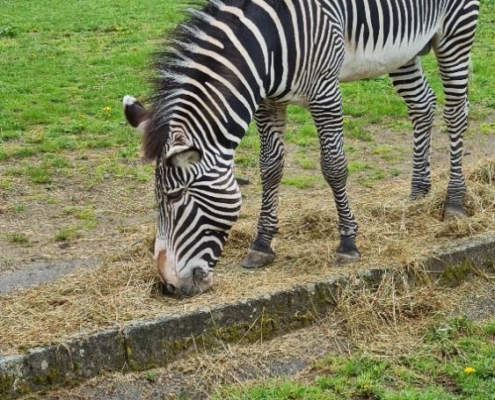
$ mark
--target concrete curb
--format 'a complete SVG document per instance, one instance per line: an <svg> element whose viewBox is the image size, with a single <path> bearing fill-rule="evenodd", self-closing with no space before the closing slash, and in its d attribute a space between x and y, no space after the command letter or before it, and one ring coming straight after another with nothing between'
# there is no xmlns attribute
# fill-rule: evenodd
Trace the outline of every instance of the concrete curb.
<svg viewBox="0 0 495 400"><path fill-rule="evenodd" d="M165 365L190 352L200 349L209 349L229 343L267 339L307 326L334 309L343 288L356 281L351 277L343 276L260 297L201 310L178 316L169 316L151 321L137 321L122 329L109 330L69 341L59 345L37 348L20 355L0 357L0 400L15 398L24 394L76 383L93 377L103 372L137 370L144 370ZM424 261L424 272L434 279L442 278L451 284L458 284L476 269L494 272L495 252L495 234L458 241L452 249L440 250L432 257ZM385 267L361 271L356 278L362 283L372 286L377 286L388 273L406 274L410 283L421 284L422 280L416 268L403 268Z"/></svg>

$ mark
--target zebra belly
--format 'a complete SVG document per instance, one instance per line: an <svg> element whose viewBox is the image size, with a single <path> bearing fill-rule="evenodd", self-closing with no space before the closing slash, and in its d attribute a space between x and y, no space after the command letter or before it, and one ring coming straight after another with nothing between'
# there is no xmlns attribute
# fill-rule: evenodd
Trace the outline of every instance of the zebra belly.
<svg viewBox="0 0 495 400"><path fill-rule="evenodd" d="M346 49L344 61L339 76L339 80L343 82L370 78L389 73L394 71L408 62L418 55L428 43L433 35L432 34L410 43L386 45L382 48L373 50L365 49L356 49L350 44L346 44Z"/></svg>

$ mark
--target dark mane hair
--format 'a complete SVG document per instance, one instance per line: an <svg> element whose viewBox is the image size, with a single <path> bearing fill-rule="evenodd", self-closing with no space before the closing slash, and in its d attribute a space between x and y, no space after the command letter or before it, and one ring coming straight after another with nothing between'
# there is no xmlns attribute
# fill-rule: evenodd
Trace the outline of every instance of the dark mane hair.
<svg viewBox="0 0 495 400"><path fill-rule="evenodd" d="M170 95L177 91L180 84L175 77L182 75L185 69L180 63L184 60L179 53L180 47L178 43L194 44L198 42L198 38L194 34L194 29L207 30L209 25L200 15L214 16L217 9L215 2L191 0L188 4L189 8L185 10L184 20L175 28L166 33L167 37L164 45L165 51L155 52L153 65L156 76L151 81L154 88L154 93L149 100L152 104L150 121L148 123L143 140L143 148L145 157L151 160L160 157L169 135L169 127L170 111L167 106Z"/></svg>

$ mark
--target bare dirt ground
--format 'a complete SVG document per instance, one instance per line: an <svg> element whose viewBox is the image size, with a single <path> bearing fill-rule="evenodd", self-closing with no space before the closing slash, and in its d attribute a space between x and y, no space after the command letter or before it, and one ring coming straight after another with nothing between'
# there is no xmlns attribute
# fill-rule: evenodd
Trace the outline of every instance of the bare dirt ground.
<svg viewBox="0 0 495 400"><path fill-rule="evenodd" d="M45 282L79 267L89 267L98 265L104 257L131 247L143 237L143 231L152 227L155 219L154 199L151 174L148 181L141 182L123 177L103 176L89 187L83 176L68 176L55 177L50 186L34 185L27 182L25 177L15 179L15 189L4 193L0 193L0 233L0 288L0 293L9 291L14 287ZM88 158L81 161L81 157L71 159L71 168L75 171L94 171L112 155L107 151L94 151ZM17 162L0 163L0 177L6 169L17 168ZM28 243L19 243L9 238L16 234L23 235ZM83 212L90 211L89 221L84 214L78 216L78 211ZM17 205L23 205L23 212L13 211ZM125 168L126 160L122 159L120 163Z"/></svg>

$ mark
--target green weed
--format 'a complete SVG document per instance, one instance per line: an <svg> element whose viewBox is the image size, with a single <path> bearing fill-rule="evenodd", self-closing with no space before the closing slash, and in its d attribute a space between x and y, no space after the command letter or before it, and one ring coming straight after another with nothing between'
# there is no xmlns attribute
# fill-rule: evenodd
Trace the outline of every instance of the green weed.
<svg viewBox="0 0 495 400"><path fill-rule="evenodd" d="M0 178L0 189L7 191L12 189L14 186L14 184L11 179L6 178L2 178L1 180Z"/></svg>
<svg viewBox="0 0 495 400"><path fill-rule="evenodd" d="M30 167L25 169L27 169L27 173L32 183L46 184L51 182L51 177L49 172L46 168L42 167Z"/></svg>
<svg viewBox="0 0 495 400"><path fill-rule="evenodd" d="M303 157L305 156L299 156L301 157L296 157L296 161L299 166L304 170L313 170L318 168L319 167L319 163L318 159Z"/></svg>
<svg viewBox="0 0 495 400"><path fill-rule="evenodd" d="M322 182L322 178L318 175L300 175L298 176L290 177L286 177L282 178L282 184L289 186L295 187L299 189L306 189L315 187Z"/></svg>
<svg viewBox="0 0 495 400"><path fill-rule="evenodd" d="M368 170L373 169L373 166L366 162L355 160L357 161L350 161L348 164L348 170L349 174L351 174Z"/></svg>
<svg viewBox="0 0 495 400"><path fill-rule="evenodd" d="M367 131L364 127L364 120L356 120L344 119L344 133L345 137L351 138L366 142L373 142L374 138L372 134Z"/></svg>
<svg viewBox="0 0 495 400"><path fill-rule="evenodd" d="M89 206L87 207L76 207L70 206L72 207L68 207L64 208L63 212L65 215L69 215L73 216L77 219L86 220L93 220L97 217L95 217L95 212L94 208Z"/></svg>
<svg viewBox="0 0 495 400"><path fill-rule="evenodd" d="M58 241L69 241L77 238L81 236L80 228L76 226L70 226L62 229L55 235L55 240Z"/></svg>
<svg viewBox="0 0 495 400"><path fill-rule="evenodd" d="M23 233L9 233L5 234L6 238L9 242L23 246L25 246L29 244L29 239L27 235Z"/></svg>

